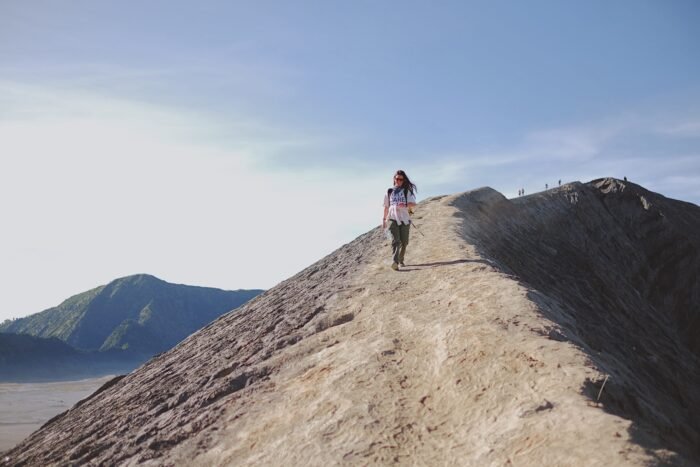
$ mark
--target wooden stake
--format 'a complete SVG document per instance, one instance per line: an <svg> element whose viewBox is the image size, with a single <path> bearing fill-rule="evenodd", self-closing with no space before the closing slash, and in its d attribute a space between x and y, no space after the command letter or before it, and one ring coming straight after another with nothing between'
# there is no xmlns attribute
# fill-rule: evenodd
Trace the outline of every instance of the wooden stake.
<svg viewBox="0 0 700 467"><path fill-rule="evenodd" d="M597 402L599 402L603 389L609 377L609 375L606 375L606 376L598 394L597 398Z"/></svg>

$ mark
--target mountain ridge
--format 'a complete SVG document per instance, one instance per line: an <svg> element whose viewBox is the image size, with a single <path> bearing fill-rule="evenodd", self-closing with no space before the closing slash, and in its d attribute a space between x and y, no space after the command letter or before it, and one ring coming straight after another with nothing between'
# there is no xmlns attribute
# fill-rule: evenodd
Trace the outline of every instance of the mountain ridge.
<svg viewBox="0 0 700 467"><path fill-rule="evenodd" d="M663 227L675 216L660 221L648 203L666 211L662 198L605 198L606 192L629 194L637 188L618 180L604 179L585 184L575 183L510 201L490 187L421 201L415 218L423 235L412 234L405 269L390 271L388 245L377 227L242 306L241 312L224 315L164 353L52 421L5 455L6 463L216 464L349 464L572 465L695 465L698 461L698 359L681 334L699 310L695 292L655 303L675 276L698 276L694 235L676 238L677 233ZM671 210L693 210L676 231L684 233L699 215L697 206L668 201ZM690 299L689 321L674 309Z"/></svg>
<svg viewBox="0 0 700 467"><path fill-rule="evenodd" d="M29 316L0 324L0 331L31 335L37 337L56 337L78 349L92 351L106 351L112 349L127 350L132 353L150 356L168 349L195 330L222 314L236 308L262 291L258 290L246 290L226 291L214 288L172 284L147 274L137 274L116 279L107 284L70 297L57 306Z"/></svg>

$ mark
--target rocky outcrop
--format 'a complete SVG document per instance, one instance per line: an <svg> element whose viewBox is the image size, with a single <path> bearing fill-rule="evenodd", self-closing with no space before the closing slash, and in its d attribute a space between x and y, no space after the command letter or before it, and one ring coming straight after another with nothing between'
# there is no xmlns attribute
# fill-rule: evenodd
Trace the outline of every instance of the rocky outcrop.
<svg viewBox="0 0 700 467"><path fill-rule="evenodd" d="M488 188L420 203L405 268L392 272L386 242L376 228L202 330L125 377L113 381L69 411L55 418L3 457L6 465L134 464L173 465L392 464L451 465L647 465L653 463L688 465L698 462L698 360L689 329L697 320L697 285L698 265L693 256L698 207L670 200L617 180L601 180L586 184L577 183L512 201Z"/></svg>

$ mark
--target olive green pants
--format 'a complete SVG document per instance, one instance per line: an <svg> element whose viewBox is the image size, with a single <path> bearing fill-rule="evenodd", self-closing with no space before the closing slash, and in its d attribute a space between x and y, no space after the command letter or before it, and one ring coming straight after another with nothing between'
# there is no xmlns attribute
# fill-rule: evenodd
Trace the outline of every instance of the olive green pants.
<svg viewBox="0 0 700 467"><path fill-rule="evenodd" d="M403 263L405 254L409 241L409 236L410 224L400 224L396 221L392 219L389 227L392 237L392 241L393 263Z"/></svg>

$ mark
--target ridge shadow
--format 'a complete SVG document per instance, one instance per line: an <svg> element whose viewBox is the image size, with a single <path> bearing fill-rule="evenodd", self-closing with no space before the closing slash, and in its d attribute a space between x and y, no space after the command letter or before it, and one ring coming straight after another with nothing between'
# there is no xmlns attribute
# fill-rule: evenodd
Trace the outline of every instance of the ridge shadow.
<svg viewBox="0 0 700 467"><path fill-rule="evenodd" d="M543 316L559 327L547 335L551 339L568 341L585 353L590 363L603 377L581 382L580 393L601 410L631 421L628 432L631 441L652 456L651 465L700 465L700 348L697 338L700 326L700 208L692 204L666 198L634 184L608 178L571 186L512 203L496 193L483 191L458 197L452 203L458 210L457 217L462 218L461 233L463 239L474 246L480 255L491 259L500 271L509 274L529 289L528 298L537 304Z"/></svg>
<svg viewBox="0 0 700 467"><path fill-rule="evenodd" d="M440 261L428 263L414 264L406 264L405 268L415 268L413 269L400 269L399 272L403 271L407 272L438 267L444 266L448 266L457 264L474 263L478 263L485 264L491 266L496 266L493 262L487 260L479 259L457 259L459 260L444 261Z"/></svg>

